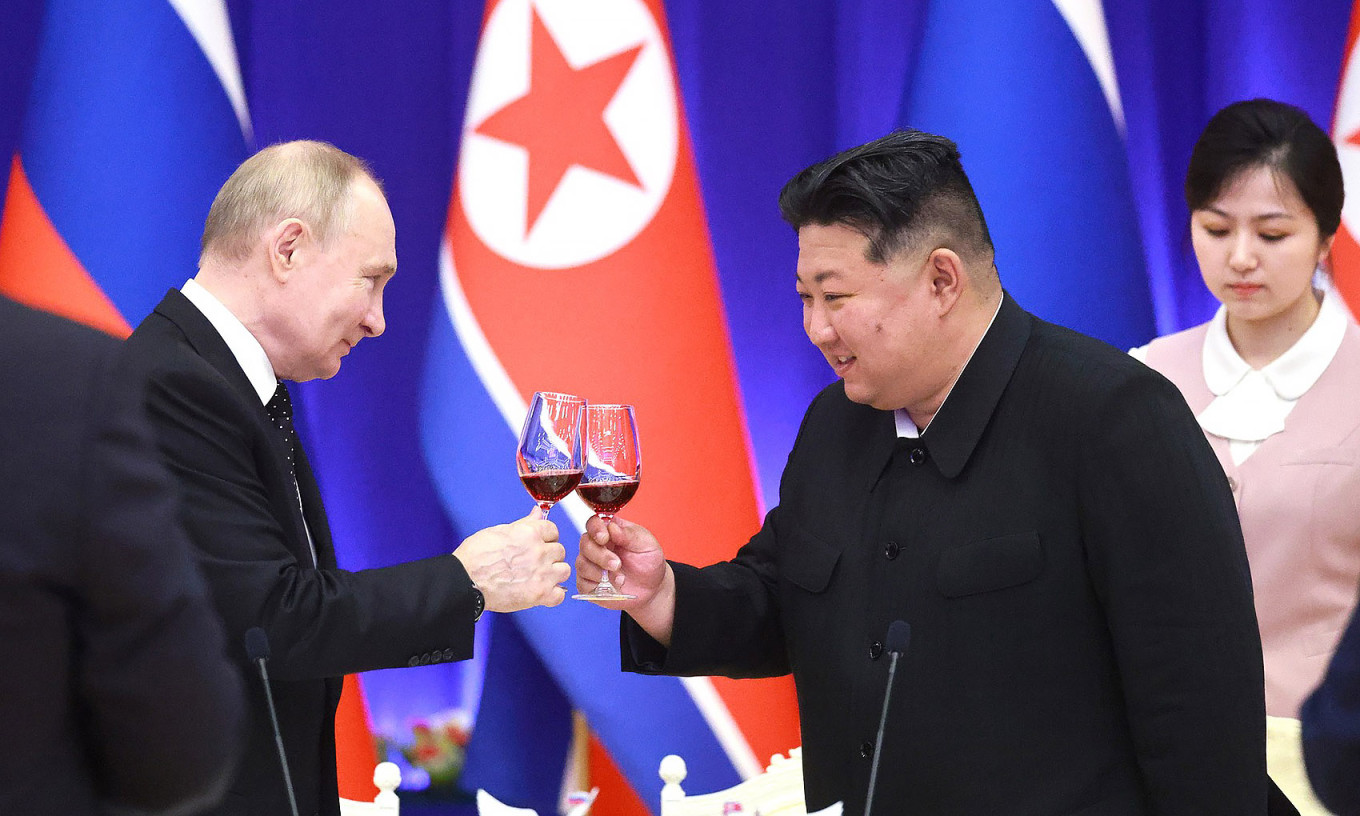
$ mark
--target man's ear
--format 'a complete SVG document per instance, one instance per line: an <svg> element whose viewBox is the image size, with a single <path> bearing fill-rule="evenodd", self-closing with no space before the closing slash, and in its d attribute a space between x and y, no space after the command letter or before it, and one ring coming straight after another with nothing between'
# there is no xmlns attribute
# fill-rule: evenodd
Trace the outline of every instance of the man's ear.
<svg viewBox="0 0 1360 816"><path fill-rule="evenodd" d="M950 311L958 300L963 291L965 271L962 259L953 250L941 247L933 250L927 260L925 273L929 282L931 295L937 304L939 314L944 314Z"/></svg>
<svg viewBox="0 0 1360 816"><path fill-rule="evenodd" d="M294 217L280 222L270 231L267 244L271 272L279 283L286 283L291 274L301 264L303 244L308 232L304 223Z"/></svg>

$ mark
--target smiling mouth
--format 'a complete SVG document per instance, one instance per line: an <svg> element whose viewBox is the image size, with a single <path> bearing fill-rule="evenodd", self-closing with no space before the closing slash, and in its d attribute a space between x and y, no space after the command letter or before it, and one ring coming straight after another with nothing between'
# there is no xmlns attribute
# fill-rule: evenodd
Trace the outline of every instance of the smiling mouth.
<svg viewBox="0 0 1360 816"><path fill-rule="evenodd" d="M829 356L828 361L837 375L843 375L846 370L854 363L857 358L853 356Z"/></svg>

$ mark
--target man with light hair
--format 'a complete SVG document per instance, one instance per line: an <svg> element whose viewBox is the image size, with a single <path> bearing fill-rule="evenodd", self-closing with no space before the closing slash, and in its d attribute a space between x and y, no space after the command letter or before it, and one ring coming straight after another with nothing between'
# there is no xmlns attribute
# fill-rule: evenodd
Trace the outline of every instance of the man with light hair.
<svg viewBox="0 0 1360 816"><path fill-rule="evenodd" d="M395 227L381 187L364 162L323 142L301 141L270 146L243 163L220 190L206 221L198 274L179 290L171 290L127 342L163 455L181 485L183 517L230 641L239 644L251 628L263 629L271 646L270 676L300 814L338 814L333 723L344 673L466 659L472 652L474 623L484 609L505 612L562 602L569 570L554 524L534 516L476 532L449 555L354 573L338 569L320 493L292 425L291 402L283 382L332 378L353 346L384 331L382 292L396 270ZM244 761L218 814L288 813L287 797L260 682L254 682Z"/></svg>

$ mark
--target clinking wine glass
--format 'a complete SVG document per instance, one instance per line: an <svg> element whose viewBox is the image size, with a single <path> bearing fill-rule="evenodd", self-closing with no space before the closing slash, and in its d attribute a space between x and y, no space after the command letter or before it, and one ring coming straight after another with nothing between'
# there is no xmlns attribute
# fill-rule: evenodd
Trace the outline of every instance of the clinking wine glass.
<svg viewBox="0 0 1360 816"><path fill-rule="evenodd" d="M583 436L585 452L584 475L576 489L579 496L607 525L638 490L640 476L640 452L634 410L630 405L592 405L586 406ZM620 592L612 585L608 572L604 571L598 584L591 592L572 595L574 599L602 601L635 599L635 595Z"/></svg>
<svg viewBox="0 0 1360 816"><path fill-rule="evenodd" d="M570 493L581 480L583 474L581 429L586 401L576 396L552 392L536 392L530 402L516 453L517 469L522 482L545 516L554 504Z"/></svg>

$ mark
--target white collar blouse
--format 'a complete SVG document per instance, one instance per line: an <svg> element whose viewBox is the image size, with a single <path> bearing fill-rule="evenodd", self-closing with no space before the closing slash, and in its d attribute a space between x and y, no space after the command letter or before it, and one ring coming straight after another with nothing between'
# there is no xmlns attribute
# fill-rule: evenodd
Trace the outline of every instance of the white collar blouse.
<svg viewBox="0 0 1360 816"><path fill-rule="evenodd" d="M1208 325L1202 352L1202 361L1205 383L1215 398L1196 417L1206 433L1227 439L1233 464L1239 466L1268 438L1282 431L1287 417L1302 396L1314 385L1333 359L1342 341L1350 318L1333 291L1325 291L1317 318L1295 344L1275 360L1260 369L1252 369L1237 352L1228 336L1225 309L1220 307Z"/></svg>

